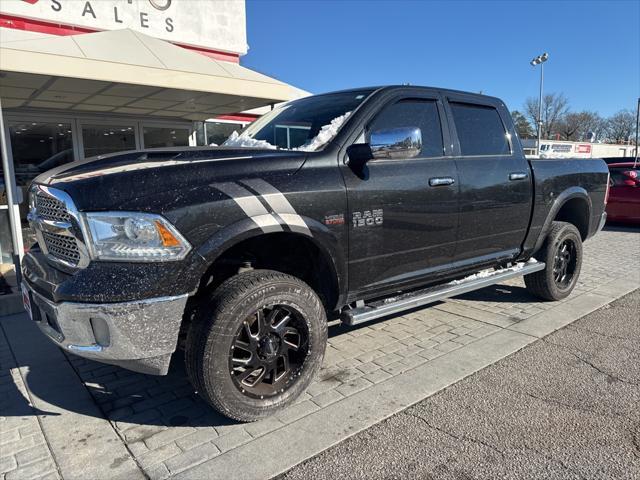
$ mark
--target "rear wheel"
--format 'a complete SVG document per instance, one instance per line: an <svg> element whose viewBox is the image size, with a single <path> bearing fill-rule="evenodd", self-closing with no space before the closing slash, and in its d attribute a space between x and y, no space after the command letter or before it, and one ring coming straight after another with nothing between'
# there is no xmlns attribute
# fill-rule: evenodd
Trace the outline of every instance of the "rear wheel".
<svg viewBox="0 0 640 480"><path fill-rule="evenodd" d="M202 398L227 417L243 421L253 421L268 416L292 403L306 388L321 366L327 339L327 323L324 309L318 297L310 287L297 278L274 271L256 270L238 274L225 282L197 307L194 322L187 337L186 362L189 377Z"/></svg>
<svg viewBox="0 0 640 480"><path fill-rule="evenodd" d="M580 233L574 225L564 222L553 222L552 227L541 249L535 256L537 260L545 262L546 266L544 270L528 275L524 277L526 287L531 293L545 300L560 300L568 296L576 285L581 270L583 251Z"/></svg>

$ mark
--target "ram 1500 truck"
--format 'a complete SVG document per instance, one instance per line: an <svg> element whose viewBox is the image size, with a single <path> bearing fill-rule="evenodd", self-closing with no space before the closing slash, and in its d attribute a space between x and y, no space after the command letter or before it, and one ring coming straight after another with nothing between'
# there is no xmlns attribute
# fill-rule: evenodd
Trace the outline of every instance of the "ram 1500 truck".
<svg viewBox="0 0 640 480"><path fill-rule="evenodd" d="M29 220L38 239L22 262L25 306L44 333L65 350L81 356L149 374L165 375L175 350L185 351L186 369L195 390L212 406L231 418L251 422L286 407L303 392L321 366L327 339L327 320L338 319L351 326L522 275L528 290L545 301L566 298L577 283L583 256L582 243L604 226L609 169L598 159L526 160L507 108L498 98L441 89L403 86L350 90L308 97L280 105L219 147L150 149L101 156L61 166L39 176L31 187Z"/></svg>

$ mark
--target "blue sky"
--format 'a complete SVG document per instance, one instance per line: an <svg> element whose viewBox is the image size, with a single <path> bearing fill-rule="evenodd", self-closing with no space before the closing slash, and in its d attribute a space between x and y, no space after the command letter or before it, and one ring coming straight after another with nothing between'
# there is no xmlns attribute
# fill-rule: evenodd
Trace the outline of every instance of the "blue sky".
<svg viewBox="0 0 640 480"><path fill-rule="evenodd" d="M573 110L595 110L606 116L626 107L634 111L640 91L640 0L602 1L384 1L296 0L290 1L246 0L249 53L241 60L242 64L314 93L353 87L397 83L437 86L484 93L501 97L511 109L521 109L525 98L538 96L539 71L528 64L533 57L546 51L551 56L545 66L545 92L565 92Z"/></svg>

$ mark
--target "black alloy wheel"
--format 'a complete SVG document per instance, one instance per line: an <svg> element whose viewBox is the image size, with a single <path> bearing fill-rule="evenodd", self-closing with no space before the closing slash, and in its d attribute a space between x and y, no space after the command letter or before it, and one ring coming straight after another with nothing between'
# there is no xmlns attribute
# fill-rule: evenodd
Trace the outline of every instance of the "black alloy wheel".
<svg viewBox="0 0 640 480"><path fill-rule="evenodd" d="M556 251L554 259L554 266L553 268L554 280L560 289L566 289L572 282L576 267L577 260L576 251L576 244L569 238L561 242Z"/></svg>
<svg viewBox="0 0 640 480"><path fill-rule="evenodd" d="M185 366L194 388L206 402L227 417L242 421L254 421L270 416L293 404L309 385L321 367L327 342L327 321L325 308L316 292L301 279L277 271L258 269L239 273L228 279L213 291L201 297L195 304L185 346Z"/></svg>
<svg viewBox="0 0 640 480"><path fill-rule="evenodd" d="M568 296L577 284L581 269L583 252L581 235L575 225L565 222L554 221L548 233L542 246L533 256L540 262L544 262L545 268L524 277L525 284L529 292L542 299L550 301L562 300Z"/></svg>
<svg viewBox="0 0 640 480"><path fill-rule="evenodd" d="M231 346L229 357L229 369L235 385L244 394L250 397L263 399L281 393L295 382L308 352L309 336L307 325L302 319L301 313L287 305L272 305L260 308L251 316L245 320L239 329Z"/></svg>

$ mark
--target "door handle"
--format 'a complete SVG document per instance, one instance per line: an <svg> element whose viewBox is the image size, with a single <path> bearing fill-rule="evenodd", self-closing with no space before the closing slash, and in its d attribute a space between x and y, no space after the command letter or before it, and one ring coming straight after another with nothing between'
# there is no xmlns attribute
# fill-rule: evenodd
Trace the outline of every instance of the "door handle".
<svg viewBox="0 0 640 480"><path fill-rule="evenodd" d="M523 172L514 172L509 174L509 180L511 181L515 181L525 179L528 177L528 174Z"/></svg>
<svg viewBox="0 0 640 480"><path fill-rule="evenodd" d="M455 182L454 178L450 177L434 177L429 179L429 185L434 187L437 186L448 186L454 184Z"/></svg>

